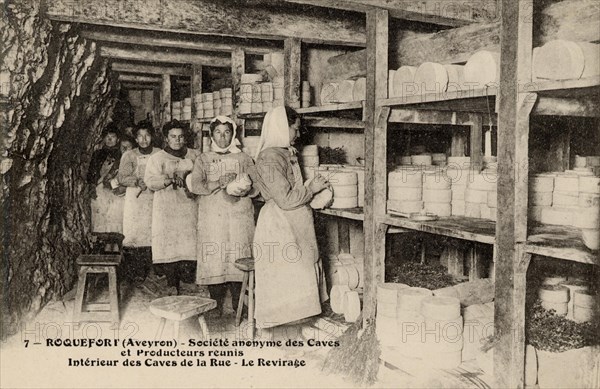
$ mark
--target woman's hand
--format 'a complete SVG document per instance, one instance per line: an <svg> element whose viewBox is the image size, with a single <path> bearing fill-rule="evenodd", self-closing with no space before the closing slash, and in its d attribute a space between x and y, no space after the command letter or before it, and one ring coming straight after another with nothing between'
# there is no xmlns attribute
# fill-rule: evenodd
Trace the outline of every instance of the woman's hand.
<svg viewBox="0 0 600 389"><path fill-rule="evenodd" d="M226 188L229 183L233 182L237 178L237 174L235 173L228 173L226 174L225 174L219 178L219 183L221 188Z"/></svg>
<svg viewBox="0 0 600 389"><path fill-rule="evenodd" d="M144 191L148 188L147 187L145 183L142 178L139 178L136 183L137 187L138 187L143 191Z"/></svg>
<svg viewBox="0 0 600 389"><path fill-rule="evenodd" d="M309 188L313 194L319 193L321 191L329 186L329 184L326 179L322 176L320 175L316 175L311 181L309 185Z"/></svg>

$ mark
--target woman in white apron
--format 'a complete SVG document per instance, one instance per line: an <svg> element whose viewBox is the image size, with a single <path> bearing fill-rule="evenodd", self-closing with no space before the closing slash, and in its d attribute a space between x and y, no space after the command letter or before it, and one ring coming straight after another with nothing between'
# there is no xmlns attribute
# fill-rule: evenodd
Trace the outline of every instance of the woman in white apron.
<svg viewBox="0 0 600 389"><path fill-rule="evenodd" d="M204 152L196 161L192 172L186 179L190 192L200 195L198 199L197 263L196 282L200 285L207 285L212 299L216 300L221 313L227 288L231 291L233 309L237 310L243 273L233 265L237 259L251 257L254 232L254 208L250 197L256 194L247 173L254 164L253 159L238 148L239 143L236 137L236 125L229 117L219 116L210 122L211 150Z"/></svg>
<svg viewBox="0 0 600 389"><path fill-rule="evenodd" d="M316 176L308 187L304 186L298 161L292 146L298 135L300 120L295 111L288 107L277 107L268 112L264 119L260 141L257 153L255 183L266 202L260 212L256 228L253 249L255 261L255 285L256 306L255 319L258 327L267 328L289 323L321 313L321 302L327 300L327 294L317 247L312 210L309 205L314 193L318 193L328 185L322 176Z"/></svg>
<svg viewBox="0 0 600 389"><path fill-rule="evenodd" d="M180 282L185 266L181 261L196 261L196 251L197 202L186 193L184 176L193 169L193 161L198 157L198 152L185 146L186 138L183 125L176 120L166 124L163 129L167 144L164 149L152 155L148 160L145 173L145 183L150 190L154 191L152 219L152 259L154 264L162 265L162 269L167 277L169 289L168 294L179 294Z"/></svg>
<svg viewBox="0 0 600 389"><path fill-rule="evenodd" d="M153 192L149 190L144 180L146 166L150 156L161 150L152 146L153 129L149 123L141 123L134 129L134 135L138 147L123 154L120 162L118 176L119 183L126 187L125 202L123 216L123 230L124 238L123 245L125 249L125 259L128 264L126 273L138 283L143 281L149 272L151 263L151 251L152 237L151 232L153 201Z"/></svg>
<svg viewBox="0 0 600 389"><path fill-rule="evenodd" d="M103 147L93 153L89 167L87 177L87 182L92 186L91 195L92 199L91 206L92 232L113 232L122 233L124 199L121 195L123 194L116 177L118 172L119 162L121 155L118 131L115 127L109 127L104 130L103 137Z"/></svg>

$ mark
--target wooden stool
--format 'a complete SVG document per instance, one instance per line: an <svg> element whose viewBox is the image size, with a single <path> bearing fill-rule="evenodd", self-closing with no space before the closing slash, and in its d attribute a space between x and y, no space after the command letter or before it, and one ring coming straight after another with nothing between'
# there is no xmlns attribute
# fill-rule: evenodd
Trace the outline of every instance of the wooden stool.
<svg viewBox="0 0 600 389"><path fill-rule="evenodd" d="M79 273L76 297L73 312L73 322L90 321L109 321L115 323L119 323L119 301L117 275L117 267L121 261L121 254L109 255L88 254L79 256L76 262L79 267ZM109 302L103 303L85 304L84 298L86 287L87 275L91 273L104 273L108 275L109 287Z"/></svg>
<svg viewBox="0 0 600 389"><path fill-rule="evenodd" d="M166 296L168 297L159 298L152 301L149 308L153 314L161 318L158 330L156 336L156 340L160 340L167 320L172 320L174 325L174 339L179 340L179 329L181 321L198 315L198 319L204 340L209 340L210 336L208 328L203 314L215 308L217 304L215 300L192 296Z"/></svg>
<svg viewBox="0 0 600 389"><path fill-rule="evenodd" d="M254 281L254 258L242 258L235 261L235 267L244 272L242 287L236 316L236 326L241 325L242 312L244 305L248 306L248 322L252 325L250 326L251 334L251 338L254 339L255 328L254 311L254 290L255 286Z"/></svg>

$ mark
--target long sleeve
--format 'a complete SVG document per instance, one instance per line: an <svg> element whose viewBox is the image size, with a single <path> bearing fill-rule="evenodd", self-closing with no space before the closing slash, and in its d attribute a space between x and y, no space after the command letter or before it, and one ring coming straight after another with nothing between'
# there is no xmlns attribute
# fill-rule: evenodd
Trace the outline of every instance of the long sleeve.
<svg viewBox="0 0 600 389"><path fill-rule="evenodd" d="M287 178L287 174L288 162L285 157L269 150L266 150L262 152L257 161L256 172L257 180L261 191L265 198L272 198L281 209L286 210L290 210L298 208L310 202L313 196L312 192L303 185L292 185Z"/></svg>
<svg viewBox="0 0 600 389"><path fill-rule="evenodd" d="M209 188L208 181L205 169L206 163L200 154L194 162L194 166L190 174L187 179L188 185L188 189L193 193L199 195L210 195L213 191Z"/></svg>
<svg viewBox="0 0 600 389"><path fill-rule="evenodd" d="M165 188L165 180L169 177L165 174L164 174L161 168L160 158L161 154L157 153L150 157L146 166L145 175L145 182L149 189L156 191L161 190Z"/></svg>
<svg viewBox="0 0 600 389"><path fill-rule="evenodd" d="M260 192L258 188L257 183L253 180L257 177L255 177L256 167L252 158L244 153L244 157L241 166L241 172L245 173L249 175L253 181L251 190L245 195L253 198L258 196Z"/></svg>
<svg viewBox="0 0 600 389"><path fill-rule="evenodd" d="M125 153L121 158L117 177L120 184L124 186L131 187L135 187L137 182L136 169L136 158L133 150L132 150Z"/></svg>

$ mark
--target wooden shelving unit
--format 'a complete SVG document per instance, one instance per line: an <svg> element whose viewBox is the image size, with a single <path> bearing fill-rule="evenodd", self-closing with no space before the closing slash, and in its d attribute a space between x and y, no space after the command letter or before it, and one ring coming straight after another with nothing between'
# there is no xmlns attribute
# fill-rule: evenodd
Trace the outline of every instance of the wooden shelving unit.
<svg viewBox="0 0 600 389"><path fill-rule="evenodd" d="M353 102L333 104L318 106L303 108L299 108L296 110L299 114L303 114L320 113L337 111L352 110L358 110L364 108L364 101L357 101Z"/></svg>

